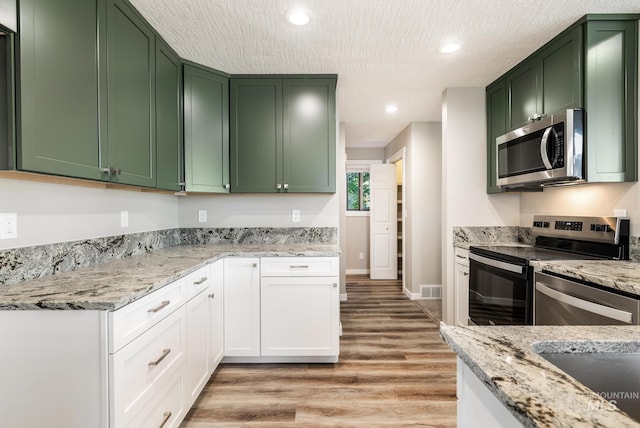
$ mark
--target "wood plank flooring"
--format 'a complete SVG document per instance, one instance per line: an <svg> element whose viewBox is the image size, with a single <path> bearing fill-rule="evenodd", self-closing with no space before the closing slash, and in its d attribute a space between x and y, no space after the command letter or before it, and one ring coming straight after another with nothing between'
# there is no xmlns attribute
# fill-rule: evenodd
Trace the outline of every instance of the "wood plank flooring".
<svg viewBox="0 0 640 428"><path fill-rule="evenodd" d="M348 302L341 302L341 319L343 328L340 359L337 364L284 364L254 365L224 364L219 367L181 426L185 428L224 427L310 427L387 426L456 427L456 390L455 355L441 340L436 323L423 312L419 306L405 297L398 281L372 281L359 277L349 277L347 281Z"/></svg>

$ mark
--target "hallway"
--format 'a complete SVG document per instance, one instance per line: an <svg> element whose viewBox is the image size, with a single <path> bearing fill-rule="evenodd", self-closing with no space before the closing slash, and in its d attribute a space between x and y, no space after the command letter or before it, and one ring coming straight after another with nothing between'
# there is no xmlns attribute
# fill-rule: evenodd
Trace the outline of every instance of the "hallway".
<svg viewBox="0 0 640 428"><path fill-rule="evenodd" d="M294 426L331 426L335 427L358 426L387 426L456 427L456 388L455 355L441 340L436 323L425 315L419 306L404 296L398 281L373 281L347 278L348 301L341 303L341 317L343 328L340 360L337 364L221 365L184 421L182 428L233 426L285 427Z"/></svg>

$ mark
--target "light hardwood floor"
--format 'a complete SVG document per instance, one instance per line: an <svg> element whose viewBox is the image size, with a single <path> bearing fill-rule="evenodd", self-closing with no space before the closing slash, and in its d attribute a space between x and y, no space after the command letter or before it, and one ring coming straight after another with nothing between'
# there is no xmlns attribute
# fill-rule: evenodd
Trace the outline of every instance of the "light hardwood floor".
<svg viewBox="0 0 640 428"><path fill-rule="evenodd" d="M341 319L343 328L340 359L337 364L314 364L250 365L224 364L220 366L181 426L185 428L254 426L265 427L310 427L387 426L456 427L456 390L455 355L441 340L436 323L423 312L420 307L402 294L400 283L396 281L371 281L363 277L349 277L347 281L348 302L341 302Z"/></svg>

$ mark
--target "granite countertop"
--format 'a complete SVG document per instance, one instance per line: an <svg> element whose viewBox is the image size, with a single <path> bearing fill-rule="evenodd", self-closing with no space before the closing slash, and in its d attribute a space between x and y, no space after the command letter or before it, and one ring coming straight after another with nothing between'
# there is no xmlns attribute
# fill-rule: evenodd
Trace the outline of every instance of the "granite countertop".
<svg viewBox="0 0 640 428"><path fill-rule="evenodd" d="M497 246L495 245L503 246L526 247L530 247L531 245L520 242L513 242L509 241L505 242L485 242L476 241L472 242L458 242L454 243L454 247L465 249L469 250L471 246Z"/></svg>
<svg viewBox="0 0 640 428"><path fill-rule="evenodd" d="M442 326L440 331L443 338L484 384L525 427L574 427L579 426L602 427L640 427L639 423L611 405L597 394L535 353L532 347L549 352L610 352L621 348L640 349L640 326L486 326L460 327Z"/></svg>
<svg viewBox="0 0 640 428"><path fill-rule="evenodd" d="M318 256L335 256L339 254L338 245L316 244L261 244L239 245L221 244L223 245L203 245L175 246L90 267L22 282L0 288L0 310L33 310L46 309L65 310L69 309L88 310L116 310L206 265L224 257L232 256L255 257Z"/></svg>
<svg viewBox="0 0 640 428"><path fill-rule="evenodd" d="M575 260L571 261L532 261L531 264L538 270L554 273L601 285L605 287L626 292L640 296L640 263L628 261L606 260Z"/></svg>

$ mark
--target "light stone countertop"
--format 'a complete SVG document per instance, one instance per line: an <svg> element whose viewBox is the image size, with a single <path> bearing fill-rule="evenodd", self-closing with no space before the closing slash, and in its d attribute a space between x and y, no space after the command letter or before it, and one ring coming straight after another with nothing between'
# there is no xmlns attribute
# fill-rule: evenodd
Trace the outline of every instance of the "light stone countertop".
<svg viewBox="0 0 640 428"><path fill-rule="evenodd" d="M440 331L443 338L501 403L526 427L640 427L640 424L613 406L590 389L538 355L532 347L549 352L609 352L626 348L636 352L640 351L640 326L485 326L462 327L442 326Z"/></svg>
<svg viewBox="0 0 640 428"><path fill-rule="evenodd" d="M98 265L0 287L0 310L37 310L44 309L67 310L116 310L206 265L224 257L234 256L251 257L324 256L339 256L338 245L316 244L243 244L237 245L223 244L221 245L203 245L175 246Z"/></svg>

